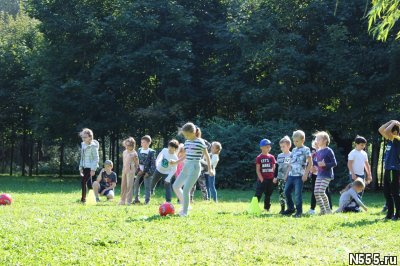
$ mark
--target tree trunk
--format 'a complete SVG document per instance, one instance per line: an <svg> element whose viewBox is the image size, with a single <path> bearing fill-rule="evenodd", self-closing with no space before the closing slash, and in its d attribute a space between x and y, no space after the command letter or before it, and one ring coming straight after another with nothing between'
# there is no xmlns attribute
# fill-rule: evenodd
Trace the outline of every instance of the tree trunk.
<svg viewBox="0 0 400 266"><path fill-rule="evenodd" d="M37 177L39 174L39 163L41 156L40 158L41 144L42 146L40 139L37 143L37 147L36 162L36 173L35 173Z"/></svg>
<svg viewBox="0 0 400 266"><path fill-rule="evenodd" d="M30 136L30 141L29 146L30 144L29 159L29 176L31 177L33 172L34 160L34 141L32 133Z"/></svg>
<svg viewBox="0 0 400 266"><path fill-rule="evenodd" d="M109 137L109 154L108 158L111 159L112 157L112 133Z"/></svg>
<svg viewBox="0 0 400 266"><path fill-rule="evenodd" d="M111 159L113 162L114 164L115 160L115 136L113 133L111 136L111 141L112 139L111 144L112 148L111 149Z"/></svg>
<svg viewBox="0 0 400 266"><path fill-rule="evenodd" d="M23 137L22 141L21 156L22 157L21 168L22 176L25 176L26 174L25 165L26 167L26 140L27 136L26 131L27 130L23 129Z"/></svg>
<svg viewBox="0 0 400 266"><path fill-rule="evenodd" d="M379 190L380 188L380 184L378 176L379 160L380 151L381 145L380 141L378 141L372 143L371 162L371 170L373 178L372 183L372 185L375 190Z"/></svg>
<svg viewBox="0 0 400 266"><path fill-rule="evenodd" d="M120 156L119 152L120 154L120 150L119 147L120 149L118 134L116 137L116 167L115 169L118 176L119 170Z"/></svg>
<svg viewBox="0 0 400 266"><path fill-rule="evenodd" d="M10 158L10 176L14 175L13 174L13 168L14 152L14 136L12 136L11 143Z"/></svg>
<svg viewBox="0 0 400 266"><path fill-rule="evenodd" d="M103 163L106 159L106 138L104 135L101 137L102 143L102 151Z"/></svg>
<svg viewBox="0 0 400 266"><path fill-rule="evenodd" d="M63 176L63 172L64 156L64 143L65 142L61 141L60 148L60 158L59 173L59 177L62 177Z"/></svg>

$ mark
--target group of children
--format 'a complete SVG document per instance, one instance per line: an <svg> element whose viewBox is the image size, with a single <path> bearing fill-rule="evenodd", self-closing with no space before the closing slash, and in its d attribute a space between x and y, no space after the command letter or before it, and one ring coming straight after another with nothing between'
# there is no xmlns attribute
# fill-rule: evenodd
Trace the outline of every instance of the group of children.
<svg viewBox="0 0 400 266"><path fill-rule="evenodd" d="M292 139L295 147L290 151L292 144L291 139L287 136L283 137L279 142L280 148L282 152L277 157L277 161L270 153L272 143L267 139L261 140L260 144L261 154L257 156L256 161L257 184L255 196L260 200L263 193L265 194L264 199L264 211L270 211L270 198L275 184L278 184L279 200L281 207L280 215L292 215L297 218L303 216L302 192L304 183L310 176L312 185L311 202L311 208L308 214L314 214L316 205L318 203L321 215L332 213L332 204L329 191L329 184L334 178L333 168L337 166L335 155L333 151L329 146L330 142L330 135L325 131L314 133L315 139L312 143L312 149L304 145L305 139L305 132L298 130L293 133ZM343 190L339 203L339 207L335 212L350 211L358 212L360 207L367 209L361 200L359 194L372 179L367 156L364 149L367 142L365 138L357 136L355 140L356 146L354 150L349 154L349 161L348 166L352 179L352 183ZM364 179L364 168L368 177ZM295 198L295 205L292 198L293 191Z"/></svg>
<svg viewBox="0 0 400 266"><path fill-rule="evenodd" d="M122 155L123 161L121 184L121 198L118 205L140 204L140 187L144 182L145 194L144 204L148 204L158 182L163 181L166 201L171 202L173 189L182 207L180 216L187 216L189 205L192 200L196 182L200 180L202 192L207 194L206 199L212 198L217 203L217 192L215 186L215 170L217 166L222 148L221 144L217 141L210 143L201 138L201 130L192 123L187 123L182 127L181 132L187 141L181 144L175 139L169 141L167 148L162 149L156 157L156 151L150 148L152 138L148 135L141 137L141 146L136 153L136 141L131 136L123 141L124 150ZM99 165L99 144L94 138L92 130L85 128L79 134L82 139L79 169L82 179L81 183L82 193L81 202L85 205L87 189L92 187L96 197L96 201L100 201L100 196L105 196L110 200L114 198L114 192L117 182L117 174L112 171L113 167L112 161L106 160L103 167L95 181L93 178Z"/></svg>
<svg viewBox="0 0 400 266"><path fill-rule="evenodd" d="M144 182L145 192L145 204L148 204L158 182L162 180L164 184L166 201L171 202L173 189L182 207L180 216L187 216L196 182L199 182L204 199L212 198L217 203L217 194L215 186L215 171L222 147L219 142L209 143L201 137L201 130L192 123L187 123L182 127L181 132L186 140L184 144L179 144L178 140L171 140L166 147L156 157L156 152L150 148L151 139L148 135L141 137L141 147L135 152L136 144L134 138L130 137L123 141L124 147L120 205L140 203L140 186ZM262 153L256 157L256 165L257 183L255 195L259 201L264 193L264 210L269 212L271 205L270 200L275 184L278 189L282 215L292 215L297 218L303 216L303 184L310 176L312 185L310 214L315 214L315 206L319 205L321 215L332 213L332 204L329 189L329 184L334 178L334 168L337 164L334 152L329 146L330 142L330 135L325 131L314 133L315 138L311 149L305 145L305 133L300 130L293 132L292 141L287 135L279 141L281 152L276 158L270 154L272 143L267 139L262 139L259 145ZM98 151L99 143L94 139L92 130L86 128L79 134L82 138L81 155L79 168L82 178L82 195L81 202L85 204L87 187L93 187L98 202L100 194L110 199L114 199L114 191L117 181L117 175L112 170L113 164L110 160L106 161L96 180L92 183L92 179L98 167L99 157ZM400 170L400 122L392 120L379 127L379 132L388 142L385 155L384 193L386 201L385 208L387 212L385 219L399 220L400 216L400 199L399 192ZM349 185L340 192L339 208L334 212L360 212L360 207L367 211L366 207L361 200L365 186L373 180L367 154L364 150L368 141L363 136L357 136L354 141L356 147L348 154ZM294 148L290 151L293 139ZM293 191L295 203L292 197Z"/></svg>

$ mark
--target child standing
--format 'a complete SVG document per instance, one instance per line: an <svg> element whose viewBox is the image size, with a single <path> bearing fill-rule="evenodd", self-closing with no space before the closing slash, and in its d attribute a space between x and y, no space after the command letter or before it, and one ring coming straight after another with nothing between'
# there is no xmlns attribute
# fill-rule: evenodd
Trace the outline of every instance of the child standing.
<svg viewBox="0 0 400 266"><path fill-rule="evenodd" d="M368 141L362 136L357 136L354 141L356 145L354 149L348 154L348 167L350 174L350 180L351 182L359 178L365 179L365 173L367 174L366 183L367 184L372 181L371 169L368 160L367 154L364 150Z"/></svg>
<svg viewBox="0 0 400 266"><path fill-rule="evenodd" d="M207 190L209 197L210 198L211 198L211 196L215 203L216 201L217 203L217 191L215 187L215 182L216 168L219 161L219 155L222 149L222 146L220 142L212 142L211 145L211 156L210 154L211 162L211 167L214 171L214 176L210 175L209 171L208 170L205 174Z"/></svg>
<svg viewBox="0 0 400 266"><path fill-rule="evenodd" d="M84 204L86 203L86 197L87 189L92 187L92 178L95 174L95 172L99 165L99 145L98 141L94 139L93 131L87 128L83 128L79 135L82 139L80 157L79 169L81 177L82 177L81 182L82 194L81 199L81 203Z"/></svg>
<svg viewBox="0 0 400 266"><path fill-rule="evenodd" d="M113 162L107 159L104 163L104 167L99 174L96 181L94 182L93 183L93 188L96 199L96 203L100 201L99 196L99 194L107 197L108 200L112 200L114 197L114 189L116 186L117 181L117 177L116 173L112 171L113 167Z"/></svg>
<svg viewBox="0 0 400 266"><path fill-rule="evenodd" d="M315 184L314 193L316 200L319 205L321 210L320 214L322 215L332 213L329 203L328 197L325 192L329 185L330 181L334 179L333 168L337 166L336 158L332 149L327 146L330 144L330 138L327 133L322 131L315 134L318 150L316 154L316 159L314 163L318 166L318 172Z"/></svg>
<svg viewBox="0 0 400 266"><path fill-rule="evenodd" d="M156 156L156 152L150 148L151 142L151 137L148 135L146 135L141 138L141 147L138 152L139 162L139 167L136 179L134 183L134 194L135 198L134 203L140 203L139 197L141 184L144 182L145 190L145 204L149 204L148 203L150 199L151 187L151 178L156 168L155 162Z"/></svg>
<svg viewBox="0 0 400 266"><path fill-rule="evenodd" d="M384 195L386 200L387 214L385 219L389 219L398 220L400 217L400 201L399 190L400 168L400 142L398 138L400 130L400 125L399 121L391 120L383 125L379 128L379 132L384 138L388 140L386 150L385 158L384 189ZM396 213L393 212L396 210Z"/></svg>
<svg viewBox="0 0 400 266"><path fill-rule="evenodd" d="M276 163L275 157L269 153L271 149L271 142L267 139L262 139L259 145L261 150L261 154L256 157L256 163L257 185L255 195L258 199L259 202L261 198L263 193L265 194L264 201L264 210L269 211L271 206L270 201L271 196L273 191L273 182Z"/></svg>
<svg viewBox="0 0 400 266"><path fill-rule="evenodd" d="M184 156L177 161L171 161L170 163L173 165L185 160L185 164L179 177L173 184L173 189L180 201L184 205L180 213L181 216L187 216L188 212L189 201L190 195L190 191L197 180L199 176L200 172L200 160L203 154L206 160L210 175L214 175L213 169L211 168L210 159L207 149L207 146L202 139L196 137L196 133L197 131L196 126L192 123L186 123L181 130L186 140L184 146Z"/></svg>
<svg viewBox="0 0 400 266"><path fill-rule="evenodd" d="M367 212L367 208L359 198L359 197L358 193L362 192L365 188L365 184L362 178L358 178L351 184L349 184L345 191L341 194L339 202L339 208L334 212L359 212L359 210L358 206L361 206Z"/></svg>
<svg viewBox="0 0 400 266"><path fill-rule="evenodd" d="M279 200L281 208L281 211L278 213L281 214L285 211L286 202L286 198L284 193L285 183L289 172L290 162L290 158L291 154L290 150L291 146L291 141L289 137L290 136L286 136L281 139L279 143L282 153L279 154L277 158L277 169L278 169L276 178L274 178L273 182L278 184Z"/></svg>
<svg viewBox="0 0 400 266"><path fill-rule="evenodd" d="M133 186L135 179L135 174L136 170L139 166L138 155L135 150L136 142L133 137L130 137L123 141L123 146L126 148L123 152L123 168L122 172L121 191L121 199L119 203L120 205L131 204L133 195Z"/></svg>
<svg viewBox="0 0 400 266"><path fill-rule="evenodd" d="M168 148L164 148L157 157L156 162L156 170L152 177L152 183L151 187L153 192L158 182L162 179L164 180L165 196L167 202L171 202L172 194L171 180L175 173L177 168L176 164L173 165L169 163L172 160L177 162L178 158L176 152L179 146L179 142L173 138L168 144Z"/></svg>
<svg viewBox="0 0 400 266"><path fill-rule="evenodd" d="M318 172L317 159L316 155L318 148L318 146L315 139L312 143L311 154L313 162L313 166L310 173L311 173L311 204L310 209L308 213L312 215L315 214L315 209L317 201L316 202L315 193L315 185L317 177ZM325 192L328 198L329 205L331 210L332 210L332 205L331 194L328 185Z"/></svg>
<svg viewBox="0 0 400 266"><path fill-rule="evenodd" d="M294 216L296 218L301 217L302 213L302 192L303 184L307 179L309 173L312 166L312 161L310 149L304 145L305 139L305 134L302 130L298 130L294 132L292 137L295 147L292 151L291 156L290 168L288 177L285 186L285 194L287 202L288 209L281 214L286 215L290 215L296 212ZM292 195L293 189L295 193L296 205L296 210L294 207L294 203L292 199Z"/></svg>

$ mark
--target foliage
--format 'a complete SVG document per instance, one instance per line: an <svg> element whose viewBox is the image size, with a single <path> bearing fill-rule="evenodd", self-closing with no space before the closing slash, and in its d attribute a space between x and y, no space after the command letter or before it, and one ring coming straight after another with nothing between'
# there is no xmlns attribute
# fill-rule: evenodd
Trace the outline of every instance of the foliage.
<svg viewBox="0 0 400 266"><path fill-rule="evenodd" d="M400 2L396 0L372 0L371 2L372 6L368 14L369 23L368 28L369 30L377 40L386 41L389 35L389 33L395 26L400 17ZM396 39L400 39L400 31L398 31L396 35Z"/></svg>

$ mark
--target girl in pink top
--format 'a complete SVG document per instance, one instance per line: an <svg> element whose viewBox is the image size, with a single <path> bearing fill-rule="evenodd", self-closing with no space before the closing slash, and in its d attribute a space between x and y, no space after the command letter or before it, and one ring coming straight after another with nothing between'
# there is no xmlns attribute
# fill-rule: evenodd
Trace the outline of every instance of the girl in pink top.
<svg viewBox="0 0 400 266"><path fill-rule="evenodd" d="M182 161L177 164L177 169L175 174L175 178L176 180L179 176L182 170L184 165L184 161ZM178 151L178 159L182 158L184 149L184 145L182 142L179 146Z"/></svg>
<svg viewBox="0 0 400 266"><path fill-rule="evenodd" d="M124 140L123 145L125 149L123 153L123 168L122 172L121 191L121 199L119 203L120 205L131 204L133 196L133 186L135 178L135 170L139 167L139 163L138 156L135 150L136 143L133 137L129 137L128 139Z"/></svg>

